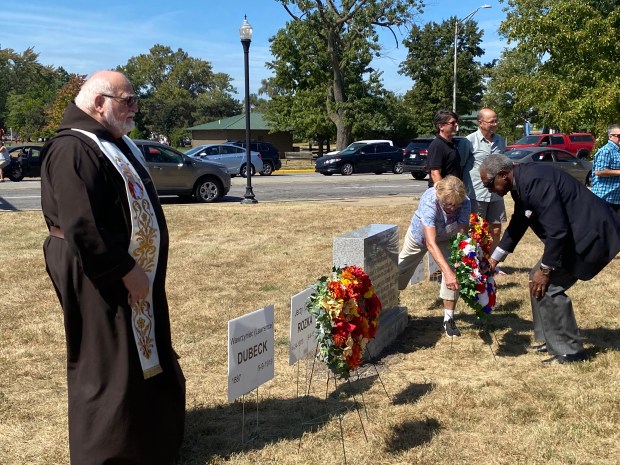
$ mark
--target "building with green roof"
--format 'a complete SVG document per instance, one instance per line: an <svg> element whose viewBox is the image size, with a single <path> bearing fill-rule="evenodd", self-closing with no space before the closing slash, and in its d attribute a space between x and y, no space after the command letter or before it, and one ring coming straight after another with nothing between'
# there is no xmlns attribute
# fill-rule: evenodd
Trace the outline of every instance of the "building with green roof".
<svg viewBox="0 0 620 465"><path fill-rule="evenodd" d="M245 114L234 116L187 128L192 134L192 146L213 143L219 143L227 141L245 140L245 133L246 125ZM250 136L252 140L264 142L269 142L275 146L281 153L293 150L293 138L291 133L287 132L272 132L268 123L264 118L262 113L256 112L250 113Z"/></svg>

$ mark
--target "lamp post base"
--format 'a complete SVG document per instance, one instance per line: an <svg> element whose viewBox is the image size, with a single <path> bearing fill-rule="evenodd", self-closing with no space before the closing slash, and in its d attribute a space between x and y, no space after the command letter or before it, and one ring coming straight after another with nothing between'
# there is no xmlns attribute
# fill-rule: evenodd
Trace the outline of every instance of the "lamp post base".
<svg viewBox="0 0 620 465"><path fill-rule="evenodd" d="M248 186L244 195L244 199L241 202L241 204L255 204L259 202L255 199L255 197L252 187Z"/></svg>

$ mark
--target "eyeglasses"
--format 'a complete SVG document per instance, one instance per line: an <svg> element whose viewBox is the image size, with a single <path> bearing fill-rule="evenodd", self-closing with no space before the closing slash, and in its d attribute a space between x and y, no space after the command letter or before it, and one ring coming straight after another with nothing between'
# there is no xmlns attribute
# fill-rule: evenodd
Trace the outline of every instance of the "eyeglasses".
<svg viewBox="0 0 620 465"><path fill-rule="evenodd" d="M609 134L610 137L613 137L620 138L620 134Z"/></svg>
<svg viewBox="0 0 620 465"><path fill-rule="evenodd" d="M483 182L483 187L488 190L494 187L494 183L497 175L495 176L485 182Z"/></svg>
<svg viewBox="0 0 620 465"><path fill-rule="evenodd" d="M445 122L441 124L451 125L453 126L458 124L458 122L457 121L454 121L450 122Z"/></svg>
<svg viewBox="0 0 620 465"><path fill-rule="evenodd" d="M479 122L483 122L492 125L496 125L500 122L496 119L488 121L483 120L479 120Z"/></svg>
<svg viewBox="0 0 620 465"><path fill-rule="evenodd" d="M100 94L103 96L109 98L115 99L125 104L125 106L129 107L133 106L137 103L138 97L135 95L131 95L126 97L122 97L105 94Z"/></svg>

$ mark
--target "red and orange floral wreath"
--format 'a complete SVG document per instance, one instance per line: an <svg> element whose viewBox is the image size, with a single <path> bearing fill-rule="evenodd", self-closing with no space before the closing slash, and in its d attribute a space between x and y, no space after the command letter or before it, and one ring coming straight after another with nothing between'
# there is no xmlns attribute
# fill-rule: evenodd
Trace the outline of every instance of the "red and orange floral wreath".
<svg viewBox="0 0 620 465"><path fill-rule="evenodd" d="M469 236L459 234L452 240L450 261L454 268L460 286L459 292L465 303L475 311L476 316L480 319L486 319L496 305L496 285L494 277L490 270L489 260L492 238L488 230L489 223L476 213L471 213L470 218Z"/></svg>
<svg viewBox="0 0 620 465"><path fill-rule="evenodd" d="M322 276L316 283L316 291L311 297L306 308L315 317L316 323L315 337L318 343L317 358L325 362L335 376L341 379L348 379L353 371L360 366L366 345L376 334L378 327L378 318L382 308L380 300L374 292L371 280L361 267L349 266L342 268L333 268L331 277Z"/></svg>

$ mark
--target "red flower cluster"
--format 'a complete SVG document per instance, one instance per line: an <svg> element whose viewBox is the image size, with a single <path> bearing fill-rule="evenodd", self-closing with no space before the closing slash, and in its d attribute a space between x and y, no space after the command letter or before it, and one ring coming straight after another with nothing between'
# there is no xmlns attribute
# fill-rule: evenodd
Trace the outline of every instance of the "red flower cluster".
<svg viewBox="0 0 620 465"><path fill-rule="evenodd" d="M363 352L366 345L376 334L378 327L378 318L382 308L380 300L375 293L370 279L361 267L349 266L341 270L334 270L335 275L333 279L322 278L317 285L317 292L311 299L309 311L317 317L317 339L319 343L319 357L324 360L335 374L343 378L348 378L350 371L354 370L361 364Z"/></svg>

